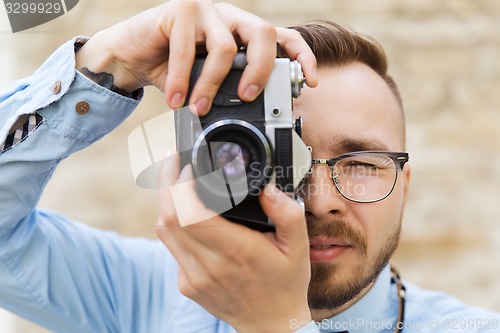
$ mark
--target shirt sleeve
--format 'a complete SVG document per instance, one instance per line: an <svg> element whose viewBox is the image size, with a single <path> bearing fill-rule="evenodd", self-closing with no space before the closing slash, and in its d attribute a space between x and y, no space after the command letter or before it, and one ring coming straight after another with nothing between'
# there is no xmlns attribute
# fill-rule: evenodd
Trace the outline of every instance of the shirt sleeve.
<svg viewBox="0 0 500 333"><path fill-rule="evenodd" d="M37 113L44 119L36 130L18 145L0 154L1 179L0 198L0 240L24 217L34 209L45 184L60 161L71 154L88 146L111 131L130 115L137 105L138 101L121 96L96 84L75 70L74 44L76 40L71 40L60 47L32 76L18 81L4 89L0 94L0 142L5 142L11 128L22 115Z"/></svg>
<svg viewBox="0 0 500 333"><path fill-rule="evenodd" d="M165 315L180 296L176 287L176 264L161 243L143 239L131 239L120 237L113 233L93 229L81 224L72 222L53 212L35 209L45 185L60 161L71 154L88 146L108 133L121 123L137 107L138 101L114 93L96 84L75 70L74 47L78 37L64 44L31 76L13 83L0 91L0 142L5 142L14 124L27 115L36 114L44 119L25 138L0 154L0 306L56 332L155 332L160 327ZM173 283L165 283L165 278L171 276Z"/></svg>

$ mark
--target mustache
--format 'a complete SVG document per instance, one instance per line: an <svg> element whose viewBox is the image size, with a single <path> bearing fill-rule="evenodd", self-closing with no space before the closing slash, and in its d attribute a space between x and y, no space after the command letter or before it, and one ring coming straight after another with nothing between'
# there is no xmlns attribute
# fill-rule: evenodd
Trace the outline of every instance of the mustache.
<svg viewBox="0 0 500 333"><path fill-rule="evenodd" d="M316 237L320 236L327 237L336 238L336 237L345 239L351 242L354 246L359 248L363 254L367 254L367 243L366 239L361 232L355 229L345 221L340 219L332 219L332 220L317 222L313 222L307 221L307 228L309 237Z"/></svg>

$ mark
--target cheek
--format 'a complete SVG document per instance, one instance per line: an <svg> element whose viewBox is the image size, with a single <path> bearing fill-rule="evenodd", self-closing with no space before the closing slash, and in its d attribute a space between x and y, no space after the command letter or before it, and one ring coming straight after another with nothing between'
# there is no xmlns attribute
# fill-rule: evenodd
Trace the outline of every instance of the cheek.
<svg viewBox="0 0 500 333"><path fill-rule="evenodd" d="M368 204L358 204L351 210L356 220L359 221L361 227L365 235L367 243L369 256L380 251L379 250L385 246L389 238L399 229L401 221L401 202L396 197L392 198L390 197L380 202Z"/></svg>

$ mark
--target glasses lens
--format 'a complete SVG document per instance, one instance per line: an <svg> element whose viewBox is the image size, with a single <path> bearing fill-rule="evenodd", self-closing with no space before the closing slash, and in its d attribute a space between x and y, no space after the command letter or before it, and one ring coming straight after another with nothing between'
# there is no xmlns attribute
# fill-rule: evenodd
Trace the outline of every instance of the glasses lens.
<svg viewBox="0 0 500 333"><path fill-rule="evenodd" d="M351 200L361 202L371 202L381 200L391 193L395 183L397 175L397 169L393 160L389 157L383 155L366 153L347 157L340 160L335 164L332 177L336 187L343 196Z"/></svg>

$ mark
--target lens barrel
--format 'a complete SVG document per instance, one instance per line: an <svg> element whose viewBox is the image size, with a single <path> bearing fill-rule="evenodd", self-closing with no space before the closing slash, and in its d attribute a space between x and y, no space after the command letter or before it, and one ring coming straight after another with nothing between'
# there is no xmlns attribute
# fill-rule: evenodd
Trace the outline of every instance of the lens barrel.
<svg viewBox="0 0 500 333"><path fill-rule="evenodd" d="M253 125L245 121L236 119L228 119L216 122L205 128L195 144L192 155L193 171L203 185L216 196L227 197L229 189L232 197L243 199L248 195L257 195L272 173L271 147L265 135ZM223 189L222 193L218 193L217 189ZM221 183L226 185L221 187Z"/></svg>

